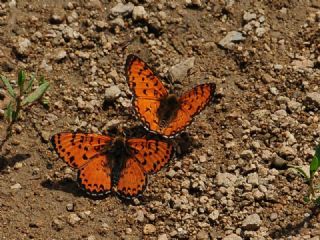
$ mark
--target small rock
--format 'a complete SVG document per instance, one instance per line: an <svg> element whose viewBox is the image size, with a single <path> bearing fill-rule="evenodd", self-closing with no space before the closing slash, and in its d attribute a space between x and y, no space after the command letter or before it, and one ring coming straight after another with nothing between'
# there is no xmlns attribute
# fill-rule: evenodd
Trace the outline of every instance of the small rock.
<svg viewBox="0 0 320 240"><path fill-rule="evenodd" d="M282 70L283 68L283 66L279 64L274 64L274 69L277 70Z"/></svg>
<svg viewBox="0 0 320 240"><path fill-rule="evenodd" d="M208 232L204 231L205 230L201 230L197 233L196 238L199 240L205 240L209 239Z"/></svg>
<svg viewBox="0 0 320 240"><path fill-rule="evenodd" d="M278 154L283 157L288 158L286 159L291 159L295 157L297 153L296 150L289 146L282 146L279 150Z"/></svg>
<svg viewBox="0 0 320 240"><path fill-rule="evenodd" d="M231 234L229 235L228 235L221 240L242 240L242 238L236 234Z"/></svg>
<svg viewBox="0 0 320 240"><path fill-rule="evenodd" d="M245 230L251 231L255 231L259 229L262 222L259 215L257 214L254 214L247 216L243 222L242 223L242 228Z"/></svg>
<svg viewBox="0 0 320 240"><path fill-rule="evenodd" d="M65 50L61 49L58 49L54 54L53 56L54 60L58 62L65 58L66 58L67 54Z"/></svg>
<svg viewBox="0 0 320 240"><path fill-rule="evenodd" d="M59 24L63 23L63 22L65 19L65 12L63 11L59 12L56 12L51 15L50 19L50 23L55 24Z"/></svg>
<svg viewBox="0 0 320 240"><path fill-rule="evenodd" d="M202 7L202 3L201 0L186 0L186 5L189 7L195 7L199 8Z"/></svg>
<svg viewBox="0 0 320 240"><path fill-rule="evenodd" d="M167 176L171 179L175 176L176 172L174 169L170 169L166 174L166 176Z"/></svg>
<svg viewBox="0 0 320 240"><path fill-rule="evenodd" d="M148 15L143 6L135 6L133 9L132 15L133 19L133 20L137 21L135 20L146 20L148 17Z"/></svg>
<svg viewBox="0 0 320 240"><path fill-rule="evenodd" d="M278 214L276 213L271 213L270 218L271 221L275 221L278 217Z"/></svg>
<svg viewBox="0 0 320 240"><path fill-rule="evenodd" d="M259 177L257 173L255 171L254 173L250 173L247 178L247 182L250 184L255 185L253 186L258 186L259 184Z"/></svg>
<svg viewBox="0 0 320 240"><path fill-rule="evenodd" d="M208 162L207 161L207 159L206 155L201 155L199 158L200 163Z"/></svg>
<svg viewBox="0 0 320 240"><path fill-rule="evenodd" d="M320 93L318 92L310 92L312 93L307 93L306 96L305 102L308 106L309 107L311 106L316 108L320 108Z"/></svg>
<svg viewBox="0 0 320 240"><path fill-rule="evenodd" d="M64 224L61 220L57 219L54 219L52 223L52 227L54 230L59 231L63 229L64 228Z"/></svg>
<svg viewBox="0 0 320 240"><path fill-rule="evenodd" d="M265 34L267 30L266 29L262 27L258 27L255 31L257 36L260 37L261 37Z"/></svg>
<svg viewBox="0 0 320 240"><path fill-rule="evenodd" d="M195 57L191 57L171 67L169 71L170 74L174 81L175 80L181 80L185 79L188 74L189 71L194 67Z"/></svg>
<svg viewBox="0 0 320 240"><path fill-rule="evenodd" d="M129 234L127 235L132 234L132 228L126 228L125 230L126 234Z"/></svg>
<svg viewBox="0 0 320 240"><path fill-rule="evenodd" d="M165 234L161 234L158 236L158 240L168 240L167 234L163 233Z"/></svg>
<svg viewBox="0 0 320 240"><path fill-rule="evenodd" d="M229 173L218 173L216 177L217 185L226 187L230 187L234 185L237 179L238 178L234 175Z"/></svg>
<svg viewBox="0 0 320 240"><path fill-rule="evenodd" d="M135 219L139 222L143 222L144 220L144 212L142 210L138 210L136 213L136 218Z"/></svg>
<svg viewBox="0 0 320 240"><path fill-rule="evenodd" d="M67 211L72 212L74 211L74 204L72 203L70 203L66 205L66 207Z"/></svg>
<svg viewBox="0 0 320 240"><path fill-rule="evenodd" d="M243 16L243 20L247 22L251 21L252 20L256 19L257 15L255 13L245 12Z"/></svg>
<svg viewBox="0 0 320 240"><path fill-rule="evenodd" d="M313 68L314 66L314 64L312 60L307 59L303 57L302 57L298 60L293 60L291 64L292 65L296 68L299 69Z"/></svg>
<svg viewBox="0 0 320 240"><path fill-rule="evenodd" d="M235 45L233 44L242 41L246 39L242 34L241 32L234 31L230 31L222 40L220 40L218 44L222 47L227 48L231 48Z"/></svg>
<svg viewBox="0 0 320 240"><path fill-rule="evenodd" d="M71 214L70 214L68 219L68 223L72 226L76 225L81 219L80 218L77 214L73 213Z"/></svg>
<svg viewBox="0 0 320 240"><path fill-rule="evenodd" d="M278 96L279 92L277 88L275 87L270 87L269 89L272 94L276 96L277 94Z"/></svg>
<svg viewBox="0 0 320 240"><path fill-rule="evenodd" d="M156 227L152 224L146 224L143 229L143 233L147 235L151 234L156 232Z"/></svg>
<svg viewBox="0 0 320 240"><path fill-rule="evenodd" d="M51 133L47 131L43 130L42 129L40 133L42 140L46 143L48 143L50 141Z"/></svg>
<svg viewBox="0 0 320 240"><path fill-rule="evenodd" d="M287 102L288 109L292 112L294 112L300 109L302 105L302 104L296 101L292 100L291 100Z"/></svg>
<svg viewBox="0 0 320 240"><path fill-rule="evenodd" d="M113 16L118 16L120 15L125 16L129 14L133 11L134 7L134 4L130 2L126 4L120 3L119 3L114 7L113 7L110 11Z"/></svg>
<svg viewBox="0 0 320 240"><path fill-rule="evenodd" d="M245 150L240 153L240 157L244 159L245 160L251 160L254 156L253 152L250 150Z"/></svg>
<svg viewBox="0 0 320 240"><path fill-rule="evenodd" d="M19 37L17 43L16 47L15 45L15 50L17 54L24 57L28 55L30 51L31 41L28 39L27 38Z"/></svg>
<svg viewBox="0 0 320 240"><path fill-rule="evenodd" d="M115 20L110 21L111 26L115 27L118 26L123 28L125 27L125 23L122 17L118 17L114 19Z"/></svg>
<svg viewBox="0 0 320 240"><path fill-rule="evenodd" d="M22 168L23 167L23 163L21 162L16 162L14 165L14 169L17 170Z"/></svg>
<svg viewBox="0 0 320 240"><path fill-rule="evenodd" d="M213 223L218 219L219 215L219 211L217 210L215 210L209 214L208 218L211 223Z"/></svg>
<svg viewBox="0 0 320 240"><path fill-rule="evenodd" d="M21 184L17 183L13 185L10 187L10 188L14 190L17 190L22 188Z"/></svg>
<svg viewBox="0 0 320 240"><path fill-rule="evenodd" d="M112 86L110 87L105 89L105 94L104 96L106 101L110 101L111 102L115 100L120 96L121 92L121 91L118 86Z"/></svg>

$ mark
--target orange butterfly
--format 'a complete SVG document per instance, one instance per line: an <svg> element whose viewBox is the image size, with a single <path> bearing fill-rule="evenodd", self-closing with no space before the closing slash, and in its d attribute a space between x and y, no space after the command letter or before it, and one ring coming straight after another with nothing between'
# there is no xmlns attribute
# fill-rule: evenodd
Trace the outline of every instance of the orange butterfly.
<svg viewBox="0 0 320 240"><path fill-rule="evenodd" d="M116 191L120 196L128 198L136 196L142 193L146 187L147 183L147 173L155 173L168 163L173 153L173 146L163 141L155 140L149 140L145 138L134 138L126 140L122 138L116 138L95 134L73 133L58 133L52 137L51 141L58 155L71 167L78 169L78 181L80 185L89 195L96 196L102 196L107 194L112 191Z"/></svg>
<svg viewBox="0 0 320 240"><path fill-rule="evenodd" d="M136 113L149 131L160 134L168 138L174 137L191 124L193 117L205 108L212 98L216 85L213 83L202 84L195 87L178 98L175 94L168 94L168 92L162 83L147 64L134 55L128 55L126 62L125 70L129 88L131 89L133 96L133 105Z"/></svg>

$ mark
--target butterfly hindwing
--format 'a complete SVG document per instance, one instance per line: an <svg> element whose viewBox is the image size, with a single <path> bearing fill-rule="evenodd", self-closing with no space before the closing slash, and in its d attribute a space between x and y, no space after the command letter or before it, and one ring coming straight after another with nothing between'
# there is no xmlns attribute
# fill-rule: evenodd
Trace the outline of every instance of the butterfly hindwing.
<svg viewBox="0 0 320 240"><path fill-rule="evenodd" d="M79 168L90 161L92 157L96 155L102 149L104 145L111 141L111 137L95 134L73 133L58 133L52 137L51 141L54 147L60 158L61 158L71 167L80 169Z"/></svg>
<svg viewBox="0 0 320 240"><path fill-rule="evenodd" d="M124 167L121 171L119 180L117 186L117 192L122 196L128 198L134 197L142 193L146 187L147 183L147 176L145 172L141 166L134 158L130 157L131 158L128 158Z"/></svg>
<svg viewBox="0 0 320 240"><path fill-rule="evenodd" d="M208 83L199 85L198 85L189 91L179 98L179 102L180 106L179 110L177 112L176 116L165 129L162 129L162 134L166 136L173 136L178 133L185 129L189 125L190 125L194 117L202 111L210 101L212 99L215 88L215 83Z"/></svg>
<svg viewBox="0 0 320 240"><path fill-rule="evenodd" d="M111 190L112 186L111 179L111 169L108 160L107 155L102 153L98 153L90 159L90 161L79 169L78 177L78 181L80 185L89 195L96 196L100 196L108 194Z"/></svg>
<svg viewBox="0 0 320 240"><path fill-rule="evenodd" d="M173 146L166 142L157 140L137 139L128 139L128 144L135 158L143 168L145 172L149 173L153 173L157 172L167 164L171 158L173 153Z"/></svg>

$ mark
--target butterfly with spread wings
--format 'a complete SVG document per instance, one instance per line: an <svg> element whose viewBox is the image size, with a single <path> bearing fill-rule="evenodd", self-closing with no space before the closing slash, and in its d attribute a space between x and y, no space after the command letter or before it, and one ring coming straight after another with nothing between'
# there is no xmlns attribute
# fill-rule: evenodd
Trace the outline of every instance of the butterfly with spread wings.
<svg viewBox="0 0 320 240"><path fill-rule="evenodd" d="M78 181L81 187L91 196L102 196L114 191L124 198L129 198L137 196L141 194L147 186L147 174L157 172L168 163L173 153L173 149L172 145L163 141L153 139L139 138L123 139L125 138L114 138L107 136L95 134L73 133L58 133L52 137L51 141L57 153L69 166L78 170Z"/></svg>
<svg viewBox="0 0 320 240"><path fill-rule="evenodd" d="M169 94L165 87L149 66L138 57L134 55L129 55L126 61L125 70L128 84L133 96L133 106L137 115L141 120L146 128L150 131L161 135L167 138L171 138L175 136L185 129L192 121L195 116L202 111L212 98L215 91L216 85L213 83L209 83L198 85L181 96L180 98L174 94Z"/></svg>

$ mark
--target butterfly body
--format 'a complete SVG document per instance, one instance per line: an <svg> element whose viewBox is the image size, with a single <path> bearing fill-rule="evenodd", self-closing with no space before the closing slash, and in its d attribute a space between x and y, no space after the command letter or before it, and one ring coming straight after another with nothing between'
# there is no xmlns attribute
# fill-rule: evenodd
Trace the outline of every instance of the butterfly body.
<svg viewBox="0 0 320 240"><path fill-rule="evenodd" d="M180 103L178 97L174 94L170 94L170 95L163 97L160 101L160 105L157 111L157 116L159 120L159 124L161 128L164 128L175 118L180 107Z"/></svg>
<svg viewBox="0 0 320 240"><path fill-rule="evenodd" d="M215 91L216 85L212 83L201 84L196 86L179 97L173 94L169 94L167 90L158 77L156 76L148 65L135 55L129 55L127 58L125 70L128 84L133 96L132 101L136 115L140 118L146 128L150 131L161 135L167 138L171 138L175 136L185 129L192 121L195 116L202 111L211 100Z"/></svg>
<svg viewBox="0 0 320 240"><path fill-rule="evenodd" d="M131 139L117 138L95 134L73 133L60 133L53 136L51 140L54 147L59 156L71 167L78 169L78 180L79 184L89 195L96 196L103 196L113 191L126 198L134 197L142 193L146 187L147 183L147 174L159 171L170 159L173 153L173 146L163 141L141 138L133 138Z"/></svg>

